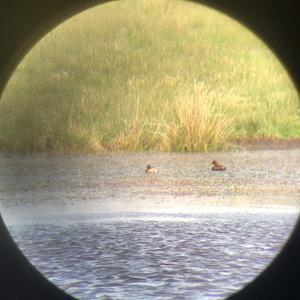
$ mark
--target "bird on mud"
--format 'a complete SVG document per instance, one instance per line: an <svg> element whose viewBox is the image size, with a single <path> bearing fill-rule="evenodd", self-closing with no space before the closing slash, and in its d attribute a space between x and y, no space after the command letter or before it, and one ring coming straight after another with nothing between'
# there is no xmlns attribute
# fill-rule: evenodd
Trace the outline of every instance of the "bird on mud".
<svg viewBox="0 0 300 300"><path fill-rule="evenodd" d="M226 169L227 168L223 165L219 163L215 160L213 160L212 163L214 166L212 168L213 171L225 171Z"/></svg>
<svg viewBox="0 0 300 300"><path fill-rule="evenodd" d="M150 166L152 165L147 165L147 168L145 169L145 173L150 174L155 174L159 173L158 169L153 167Z"/></svg>

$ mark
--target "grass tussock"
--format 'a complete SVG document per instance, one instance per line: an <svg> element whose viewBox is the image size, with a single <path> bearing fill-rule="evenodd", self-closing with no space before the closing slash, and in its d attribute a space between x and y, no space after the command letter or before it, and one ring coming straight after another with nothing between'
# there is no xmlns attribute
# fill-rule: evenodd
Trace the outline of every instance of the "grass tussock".
<svg viewBox="0 0 300 300"><path fill-rule="evenodd" d="M224 148L230 137L232 129L232 120L227 116L217 111L215 103L209 94L203 89L203 85L198 86L194 84L194 93L192 94L181 95L176 99L174 104L173 121L171 124L165 124L166 130L162 140L162 149L169 151L186 151L190 152L201 151L219 150Z"/></svg>
<svg viewBox="0 0 300 300"><path fill-rule="evenodd" d="M184 1L157 0L131 0L111 2L89 10L74 17L53 30L32 49L18 67L0 101L0 150L18 152L49 151L71 153L77 152L130 151L158 150L163 151L212 151L224 149L235 139L263 138L300 138L300 122L299 99L294 87L284 69L265 45L243 27L225 16L205 7Z"/></svg>

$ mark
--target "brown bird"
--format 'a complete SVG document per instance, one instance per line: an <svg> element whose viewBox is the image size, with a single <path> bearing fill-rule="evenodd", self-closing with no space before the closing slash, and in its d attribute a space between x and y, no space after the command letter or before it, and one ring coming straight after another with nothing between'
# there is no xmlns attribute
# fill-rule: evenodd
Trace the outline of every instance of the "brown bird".
<svg viewBox="0 0 300 300"><path fill-rule="evenodd" d="M147 165L147 167L145 171L145 173L152 174L159 173L158 169L153 167L150 166L152 165Z"/></svg>
<svg viewBox="0 0 300 300"><path fill-rule="evenodd" d="M214 166L212 168L213 171L225 171L226 169L227 168L223 165L214 160L213 159L212 163Z"/></svg>

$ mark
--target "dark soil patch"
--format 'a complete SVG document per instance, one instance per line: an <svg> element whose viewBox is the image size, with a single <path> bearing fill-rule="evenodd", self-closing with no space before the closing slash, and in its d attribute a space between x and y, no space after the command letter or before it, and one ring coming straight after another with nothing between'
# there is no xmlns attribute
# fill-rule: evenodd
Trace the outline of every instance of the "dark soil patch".
<svg viewBox="0 0 300 300"><path fill-rule="evenodd" d="M277 138L247 138L245 139L239 139L232 141L233 145L249 150L271 149L285 149L300 148L300 138L279 139Z"/></svg>

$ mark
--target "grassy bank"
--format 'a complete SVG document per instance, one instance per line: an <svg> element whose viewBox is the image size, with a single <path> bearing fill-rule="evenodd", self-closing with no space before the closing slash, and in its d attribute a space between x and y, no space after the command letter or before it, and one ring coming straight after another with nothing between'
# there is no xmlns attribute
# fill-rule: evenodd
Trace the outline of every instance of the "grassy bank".
<svg viewBox="0 0 300 300"><path fill-rule="evenodd" d="M300 117L298 96L286 72L266 46L242 26L213 10L187 2L160 0L131 0L105 4L80 14L56 28L35 46L18 67L0 102L0 149L4 151L28 152L35 151L82 152L159 150L164 151L208 151L225 149L234 139L265 138L300 138Z"/></svg>

